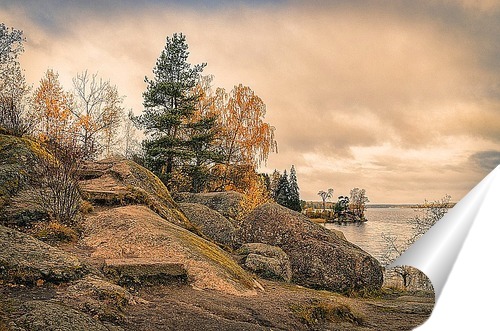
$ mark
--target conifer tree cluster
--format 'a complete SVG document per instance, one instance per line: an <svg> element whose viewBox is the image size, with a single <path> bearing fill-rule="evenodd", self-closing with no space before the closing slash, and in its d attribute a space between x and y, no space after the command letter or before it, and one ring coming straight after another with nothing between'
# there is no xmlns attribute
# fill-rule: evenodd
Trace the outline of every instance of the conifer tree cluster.
<svg viewBox="0 0 500 331"><path fill-rule="evenodd" d="M269 190L274 201L281 205L293 210L300 212L302 211L300 200L300 196L298 183L296 171L294 165L292 165L290 170L290 174L288 175L285 169L282 175L275 169L270 179Z"/></svg>

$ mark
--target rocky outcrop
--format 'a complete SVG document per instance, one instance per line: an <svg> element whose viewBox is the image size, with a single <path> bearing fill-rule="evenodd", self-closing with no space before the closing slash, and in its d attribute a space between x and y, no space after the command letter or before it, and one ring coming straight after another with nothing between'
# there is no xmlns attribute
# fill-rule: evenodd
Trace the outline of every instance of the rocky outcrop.
<svg viewBox="0 0 500 331"><path fill-rule="evenodd" d="M258 207L250 213L242 223L240 236L242 241L247 243L258 242L280 247L288 256L290 260L293 274L292 281L305 286L343 292L350 291L379 289L383 283L382 270L377 260L353 244L340 238L330 231L308 220L304 215L275 204L266 204Z"/></svg>
<svg viewBox="0 0 500 331"><path fill-rule="evenodd" d="M47 216L42 213L30 210L16 210L19 208L10 208L12 198L25 187L34 164L38 163L40 158L46 158L51 156L37 143L29 139L0 134L0 222L18 225L24 225L30 222L34 219L38 220Z"/></svg>
<svg viewBox="0 0 500 331"><path fill-rule="evenodd" d="M90 162L83 164L79 171L80 180L79 184L84 198L96 204L100 204L109 206L120 205L142 204L147 206L163 218L172 223L194 232L198 231L178 208L164 184L155 175L145 168L132 161L121 158L111 158L95 162Z"/></svg>
<svg viewBox="0 0 500 331"><path fill-rule="evenodd" d="M239 246L236 240L237 226L229 221L228 219L218 212L204 205L197 203L179 203L180 208L191 222L198 227L199 230L206 236L215 242L221 245L233 248Z"/></svg>
<svg viewBox="0 0 500 331"><path fill-rule="evenodd" d="M83 297L109 301L119 308L135 302L134 297L127 290L120 286L113 284L108 281L93 275L88 275L68 287L68 295L72 297Z"/></svg>
<svg viewBox="0 0 500 331"><path fill-rule="evenodd" d="M254 294L254 281L227 253L214 244L170 222L166 221L144 206L135 205L114 208L91 214L82 225L84 232L83 242L94 249L91 257L106 259L128 259L132 265L135 259L140 259L141 263L160 263L172 265L176 264L180 265L186 270L188 282L196 288L211 289L238 295ZM141 274L137 273L133 276L140 280ZM133 268L136 272L140 272L140 268ZM144 272L149 273L149 269L145 267Z"/></svg>
<svg viewBox="0 0 500 331"><path fill-rule="evenodd" d="M288 282L292 279L292 272L290 262L287 255L282 249L278 247L260 243L249 243L241 246L235 253L239 262L247 269L257 274L263 278L270 279L280 280Z"/></svg>
<svg viewBox="0 0 500 331"><path fill-rule="evenodd" d="M181 192L183 193L176 193L174 196L175 201L178 202L196 203L204 205L218 212L229 219L236 219L240 214L242 210L241 206L241 202L244 196L240 193L232 191L227 191L225 192L194 193Z"/></svg>
<svg viewBox="0 0 500 331"><path fill-rule="evenodd" d="M22 328L19 330L24 330L51 331L55 330L62 331L83 330L90 331L110 331L107 327L97 320L90 316L73 309L60 304L44 301L28 301L23 305L22 310L26 312L14 321L16 326Z"/></svg>
<svg viewBox="0 0 500 331"><path fill-rule="evenodd" d="M86 268L77 258L38 240L28 235L0 225L0 278L7 282L24 283L32 284L39 280L54 282L59 282L73 280L81 277L86 272Z"/></svg>
<svg viewBox="0 0 500 331"><path fill-rule="evenodd" d="M93 275L88 275L69 286L65 292L61 295L63 303L67 306L74 308L83 313L89 314L103 322L118 323L122 323L127 320L124 311L129 305L134 305L143 300L136 298L128 291L124 288L97 276Z"/></svg>

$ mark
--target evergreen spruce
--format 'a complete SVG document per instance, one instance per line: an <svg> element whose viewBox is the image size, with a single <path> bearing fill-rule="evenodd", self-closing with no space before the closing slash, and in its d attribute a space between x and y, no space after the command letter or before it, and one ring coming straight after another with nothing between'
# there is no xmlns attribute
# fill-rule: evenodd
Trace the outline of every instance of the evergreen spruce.
<svg viewBox="0 0 500 331"><path fill-rule="evenodd" d="M288 207L293 210L300 212L302 211L300 199L299 189L297 180L296 171L294 165L292 165L290 170L289 183L289 196Z"/></svg>
<svg viewBox="0 0 500 331"><path fill-rule="evenodd" d="M276 200L277 203L285 207L289 208L290 186L287 173L285 169L283 174L280 178L277 189Z"/></svg>
<svg viewBox="0 0 500 331"><path fill-rule="evenodd" d="M271 176L270 180L270 184L269 189L271 197L275 202L277 202L278 190L279 184L281 177L281 175L279 171L275 169Z"/></svg>

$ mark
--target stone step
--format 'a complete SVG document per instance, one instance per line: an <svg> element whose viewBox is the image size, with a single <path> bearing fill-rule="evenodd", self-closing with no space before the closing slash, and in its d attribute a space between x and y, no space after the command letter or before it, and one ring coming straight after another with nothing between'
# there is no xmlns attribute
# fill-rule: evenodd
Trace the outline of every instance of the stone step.
<svg viewBox="0 0 500 331"><path fill-rule="evenodd" d="M187 282L187 272L182 263L154 260L143 258L126 258L122 259L105 259L104 273L113 278L121 284L153 285L170 283L175 282Z"/></svg>

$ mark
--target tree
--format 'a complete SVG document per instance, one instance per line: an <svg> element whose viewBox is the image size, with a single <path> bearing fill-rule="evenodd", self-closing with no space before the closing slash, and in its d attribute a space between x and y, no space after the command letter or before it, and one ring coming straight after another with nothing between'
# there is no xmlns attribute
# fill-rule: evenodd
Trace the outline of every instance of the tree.
<svg viewBox="0 0 500 331"><path fill-rule="evenodd" d="M252 169L256 169L261 163L266 161L271 152L277 151L277 144L274 137L275 128L264 121L266 111L266 107L264 103L254 92L250 87L240 84L232 89L229 95L221 88L217 89L214 98L213 104L214 110L218 116L220 132L218 139L223 156L223 163L226 169L223 180L224 187L232 183L229 177L231 166L244 165L250 165Z"/></svg>
<svg viewBox="0 0 500 331"><path fill-rule="evenodd" d="M220 153L212 147L216 135L215 124L217 118L213 116L211 117L204 117L188 125L190 132L188 143L192 154L191 162L186 165L187 172L191 179L191 191L197 192L201 192L208 186L210 179L210 165L216 161L220 160Z"/></svg>
<svg viewBox="0 0 500 331"><path fill-rule="evenodd" d="M289 208L296 211L301 212L302 210L300 201L300 197L299 188L297 180L296 171L294 165L292 165L290 170L289 181L290 190L289 201Z"/></svg>
<svg viewBox="0 0 500 331"><path fill-rule="evenodd" d="M4 23L0 23L0 63L11 63L16 60L18 56L23 50L22 42L24 41L23 35L22 31L11 28L7 28Z"/></svg>
<svg viewBox="0 0 500 331"><path fill-rule="evenodd" d="M2 23L0 23L0 126L10 133L18 136L22 136L31 132L35 123L28 113L30 100L29 96L30 89L26 82L17 57L23 52L23 45L24 39L21 30L9 29Z"/></svg>
<svg viewBox="0 0 500 331"><path fill-rule="evenodd" d="M176 33L171 37L167 37L165 46L156 62L153 72L154 77L150 79L146 78L147 88L143 95L144 100L143 104L145 108L143 114L135 119L137 124L144 129L148 137L143 143L146 165L170 187L170 180L175 167L190 157L187 147L189 143L189 136L187 130L187 126L196 109L196 103L199 97L193 91L206 64L191 65L187 60L189 54L185 36Z"/></svg>
<svg viewBox="0 0 500 331"><path fill-rule="evenodd" d="M408 221L412 225L413 235L409 240L409 245L413 244L416 241L426 232L439 220L447 213L450 207L451 195L446 195L439 200L431 202L424 200L423 204L419 206L418 210L421 213Z"/></svg>
<svg viewBox="0 0 500 331"><path fill-rule="evenodd" d="M288 208L290 206L289 202L290 192L290 186L288 176L286 171L285 169L283 174L280 178L278 185L276 197L276 202L281 205Z"/></svg>
<svg viewBox="0 0 500 331"><path fill-rule="evenodd" d="M394 261L411 245L415 242L423 235L439 220L447 213L450 206L451 195L446 195L441 199L433 202L423 201L425 202L417 207L420 214L408 220L408 223L412 225L412 235L407 241L403 242L398 241L398 237L394 235L383 233L382 237L386 243L386 250L381 261L383 265L389 265ZM401 277L403 286L406 289L413 283L422 288L429 289L432 285L426 276L419 270L409 266L396 266L392 271Z"/></svg>
<svg viewBox="0 0 500 331"><path fill-rule="evenodd" d="M195 112L187 124L188 134L188 140L187 142L191 157L189 162L185 165L186 172L190 178L190 190L194 192L201 192L208 188L212 179L210 169L222 160L222 154L216 143L217 136L220 129L218 122L218 115L213 111L211 89L210 85L213 78L212 76L201 76L192 93L198 97L195 106Z"/></svg>
<svg viewBox="0 0 500 331"><path fill-rule="evenodd" d="M279 171L275 169L272 174L270 178L270 184L269 188L272 200L273 199L276 203L277 199L279 183L281 178L281 175Z"/></svg>
<svg viewBox="0 0 500 331"><path fill-rule="evenodd" d="M322 190L321 190L317 193L322 199L323 207L323 211L327 210L326 209L326 201L332 197L333 195L334 190L331 188L329 188L326 192Z"/></svg>
<svg viewBox="0 0 500 331"><path fill-rule="evenodd" d="M59 82L57 73L49 69L41 80L40 85L35 91L34 100L34 111L38 122L37 131L39 139L52 154L40 159L33 167L33 172L30 179L32 187L29 191L27 201L47 212L54 219L64 224L73 225L79 209L81 199L76 174L79 163L83 156L82 150L76 137L75 120L73 113L73 102L72 95L64 90Z"/></svg>
<svg viewBox="0 0 500 331"><path fill-rule="evenodd" d="M365 189L364 189L355 188L350 191L350 208L354 215L362 219L364 219L364 211L366 207L366 203L368 203L369 199L367 198Z"/></svg>
<svg viewBox="0 0 500 331"><path fill-rule="evenodd" d="M133 120L134 115L132 110L130 109L124 119L123 124L123 153L126 158L131 159L136 155L140 153L140 144L137 139L135 126Z"/></svg>
<svg viewBox="0 0 500 331"><path fill-rule="evenodd" d="M338 200L334 207L334 211L336 215L340 216L340 217L345 215L348 212L349 208L349 197L345 196L340 196L339 195Z"/></svg>
<svg viewBox="0 0 500 331"><path fill-rule="evenodd" d="M70 146L74 147L74 120L72 114L73 101L70 93L64 91L58 79L58 74L49 68L41 80L40 85L35 91L34 100L34 115L37 121L37 126L38 138L52 151L57 148L61 148L65 146Z"/></svg>
<svg viewBox="0 0 500 331"><path fill-rule="evenodd" d="M72 110L73 114L76 118L77 132L82 148L85 159L94 159L103 151L105 156L111 155L111 149L116 143L117 132L122 120L124 110L122 106L123 98L119 96L116 86L112 85L109 80L105 81L96 74L89 75L87 70L76 76L73 80L75 95L76 106Z"/></svg>
<svg viewBox="0 0 500 331"><path fill-rule="evenodd" d="M257 207L268 202L270 199L269 193L265 185L264 177L257 174L255 174L249 182L243 198L240 203L241 208L239 213L237 216L238 221L240 222L244 221L245 217L249 213Z"/></svg>

